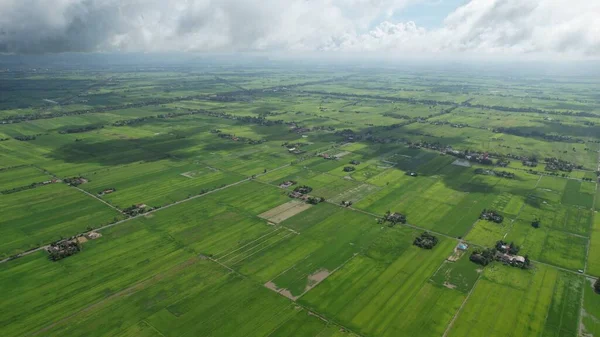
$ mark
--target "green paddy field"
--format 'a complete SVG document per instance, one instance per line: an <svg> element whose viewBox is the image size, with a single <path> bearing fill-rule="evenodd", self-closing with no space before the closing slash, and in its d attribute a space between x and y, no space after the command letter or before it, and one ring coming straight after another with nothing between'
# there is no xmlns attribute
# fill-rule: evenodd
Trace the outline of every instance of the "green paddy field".
<svg viewBox="0 0 600 337"><path fill-rule="evenodd" d="M592 288L600 274L600 196L598 181L600 141L600 81L560 77L534 84L522 78L495 74L480 76L460 71L423 73L394 69L251 66L243 68L223 64L218 67L191 65L183 69L60 69L48 74L23 73L18 77L0 72L0 80L19 88L0 99L0 336L137 336L160 337L217 336L300 336L325 337L428 336L451 337L525 336L580 337L600 336L600 295ZM484 267L469 260L473 251L494 246L500 240L515 244L532 265L524 270L496 261ZM45 250L51 243L83 234L78 253L55 262ZM310 195L324 200L312 206L288 196L302 184L311 187ZM433 249L421 249L412 242L425 231L439 239ZM553 157L575 166L571 170L552 169L544 161ZM388 212L406 215L406 223L391 224L380 219ZM493 210L504 218L501 224L479 218L483 210ZM492 158L492 163L464 159L473 153ZM59 105L46 105L44 98L62 101ZM524 165L535 158L536 167ZM79 185L66 183L81 178ZM90 238L91 230L102 236Z"/></svg>

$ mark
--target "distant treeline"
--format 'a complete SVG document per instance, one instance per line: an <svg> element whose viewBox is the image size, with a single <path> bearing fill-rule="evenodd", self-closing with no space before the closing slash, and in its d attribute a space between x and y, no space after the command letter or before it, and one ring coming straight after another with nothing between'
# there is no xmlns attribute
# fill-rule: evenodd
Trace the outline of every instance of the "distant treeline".
<svg viewBox="0 0 600 337"><path fill-rule="evenodd" d="M31 189L52 183L52 181L48 181L44 182L40 182L32 183L30 185L22 186L6 190L4 190L0 191L0 194L10 194L22 191Z"/></svg>
<svg viewBox="0 0 600 337"><path fill-rule="evenodd" d="M510 128L500 127L493 130L493 132L507 134L524 137L535 137L550 141L569 142L573 142L584 143L584 141L580 139L565 135L549 134L534 130L530 131L526 131L520 130L516 128Z"/></svg>
<svg viewBox="0 0 600 337"><path fill-rule="evenodd" d="M59 131L60 134L64 134L81 133L90 131L98 129L104 128L104 125L88 125L86 126L76 127L64 129Z"/></svg>
<svg viewBox="0 0 600 337"><path fill-rule="evenodd" d="M33 120L46 119L69 116L75 116L90 113L100 113L110 111L156 105L196 99L210 99L205 95L192 95L169 98L156 98L138 103L132 103L110 106L99 107L88 109L77 110L66 112L39 112L28 114L15 115L7 117L0 118L0 124L10 124ZM248 94L289 89L307 85L311 85L322 84L345 79L350 75L341 77L323 80L306 82L281 86L277 86L268 88L247 90L221 94L215 97L234 97L241 94Z"/></svg>
<svg viewBox="0 0 600 337"><path fill-rule="evenodd" d="M166 104L186 100L205 98L203 95L195 95L193 96L189 96L173 98L153 99L140 103L131 103L112 106L98 107L89 109L77 110L66 112L48 112L44 113L40 112L27 114L16 115L0 119L0 124L8 124L34 120L55 118L57 117L74 116L91 113L100 113L110 111L134 108L153 105Z"/></svg>
<svg viewBox="0 0 600 337"><path fill-rule="evenodd" d="M495 105L471 104L472 98L466 101L458 104L458 106L473 108L477 108L507 112L513 112L536 113L543 114L564 115L584 117L600 118L600 115L594 113L569 111L562 112L551 110L545 110L537 108L527 107L510 107ZM324 95L348 98L360 98L384 100L399 102L404 102L412 104L441 105L456 105L456 102L425 99L408 98L391 96L371 95L340 93L321 91L310 91L302 91L303 93Z"/></svg>
<svg viewBox="0 0 600 337"><path fill-rule="evenodd" d="M157 119L163 119L194 115L205 115L210 117L214 117L233 120L238 120L242 122L265 126L282 125L286 123L282 120L270 120L260 116L240 116L219 112L210 111L202 109L198 110L189 109L184 112L176 112L165 114L161 114L154 116L149 116L125 120L120 120L113 123L112 126L129 126L138 124Z"/></svg>
<svg viewBox="0 0 600 337"><path fill-rule="evenodd" d="M42 135L40 134L36 135L27 135L15 136L14 139L21 141L27 141L34 140L38 137L36 136Z"/></svg>

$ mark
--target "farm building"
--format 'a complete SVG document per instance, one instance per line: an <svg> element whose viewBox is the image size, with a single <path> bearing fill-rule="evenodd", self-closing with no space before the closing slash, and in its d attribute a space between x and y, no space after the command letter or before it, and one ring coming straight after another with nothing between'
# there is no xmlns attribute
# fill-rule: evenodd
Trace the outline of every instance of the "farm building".
<svg viewBox="0 0 600 337"><path fill-rule="evenodd" d="M296 183L297 182L289 180L291 181L286 181L280 184L279 187L282 188L287 188L296 184Z"/></svg>

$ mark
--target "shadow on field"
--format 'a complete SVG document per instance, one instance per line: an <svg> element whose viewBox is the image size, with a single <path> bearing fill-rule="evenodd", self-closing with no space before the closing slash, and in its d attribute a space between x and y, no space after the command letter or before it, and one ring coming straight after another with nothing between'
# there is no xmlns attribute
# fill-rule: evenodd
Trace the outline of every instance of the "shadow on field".
<svg viewBox="0 0 600 337"><path fill-rule="evenodd" d="M130 139L116 139L92 143L84 141L70 143L60 147L52 151L49 156L54 159L70 163L98 163L104 165L117 165L126 164L139 161L155 161L175 156L172 152L190 147L194 145L193 140L187 138L163 137L151 137L153 138Z"/></svg>
<svg viewBox="0 0 600 337"><path fill-rule="evenodd" d="M565 136L569 136L577 138L584 137L599 138L600 132L600 125L587 126L581 125L573 125L561 124L544 121L540 122L546 125L544 127L536 126L517 126L509 128L511 131L525 138L544 139L541 134L557 134Z"/></svg>
<svg viewBox="0 0 600 337"><path fill-rule="evenodd" d="M98 142L89 142L83 141L70 143L54 150L49 154L51 158L69 163L98 163L106 166L115 165L121 165L141 161L151 162L169 158L176 159L201 158L203 153L210 151L238 151L242 148L249 145L225 141L218 138L208 141L177 135L179 136L152 137L137 139L116 139Z"/></svg>

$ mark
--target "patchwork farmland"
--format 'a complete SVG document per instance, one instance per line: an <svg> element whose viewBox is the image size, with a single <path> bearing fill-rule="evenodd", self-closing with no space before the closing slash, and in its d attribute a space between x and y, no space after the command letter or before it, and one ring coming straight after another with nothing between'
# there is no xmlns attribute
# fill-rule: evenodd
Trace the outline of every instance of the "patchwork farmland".
<svg viewBox="0 0 600 337"><path fill-rule="evenodd" d="M367 70L353 67L265 66L234 66L224 63L216 67L199 64L172 68L141 69L124 66L74 69L62 66L47 74L25 69L19 78L0 71L0 80L21 89L0 96L0 290L0 336L293 336L336 337L355 336L600 336L600 296L595 288L600 272L600 191L598 187L600 136L599 80L559 77L534 84L523 78L492 74L484 77L464 71L420 73L396 69Z"/></svg>

